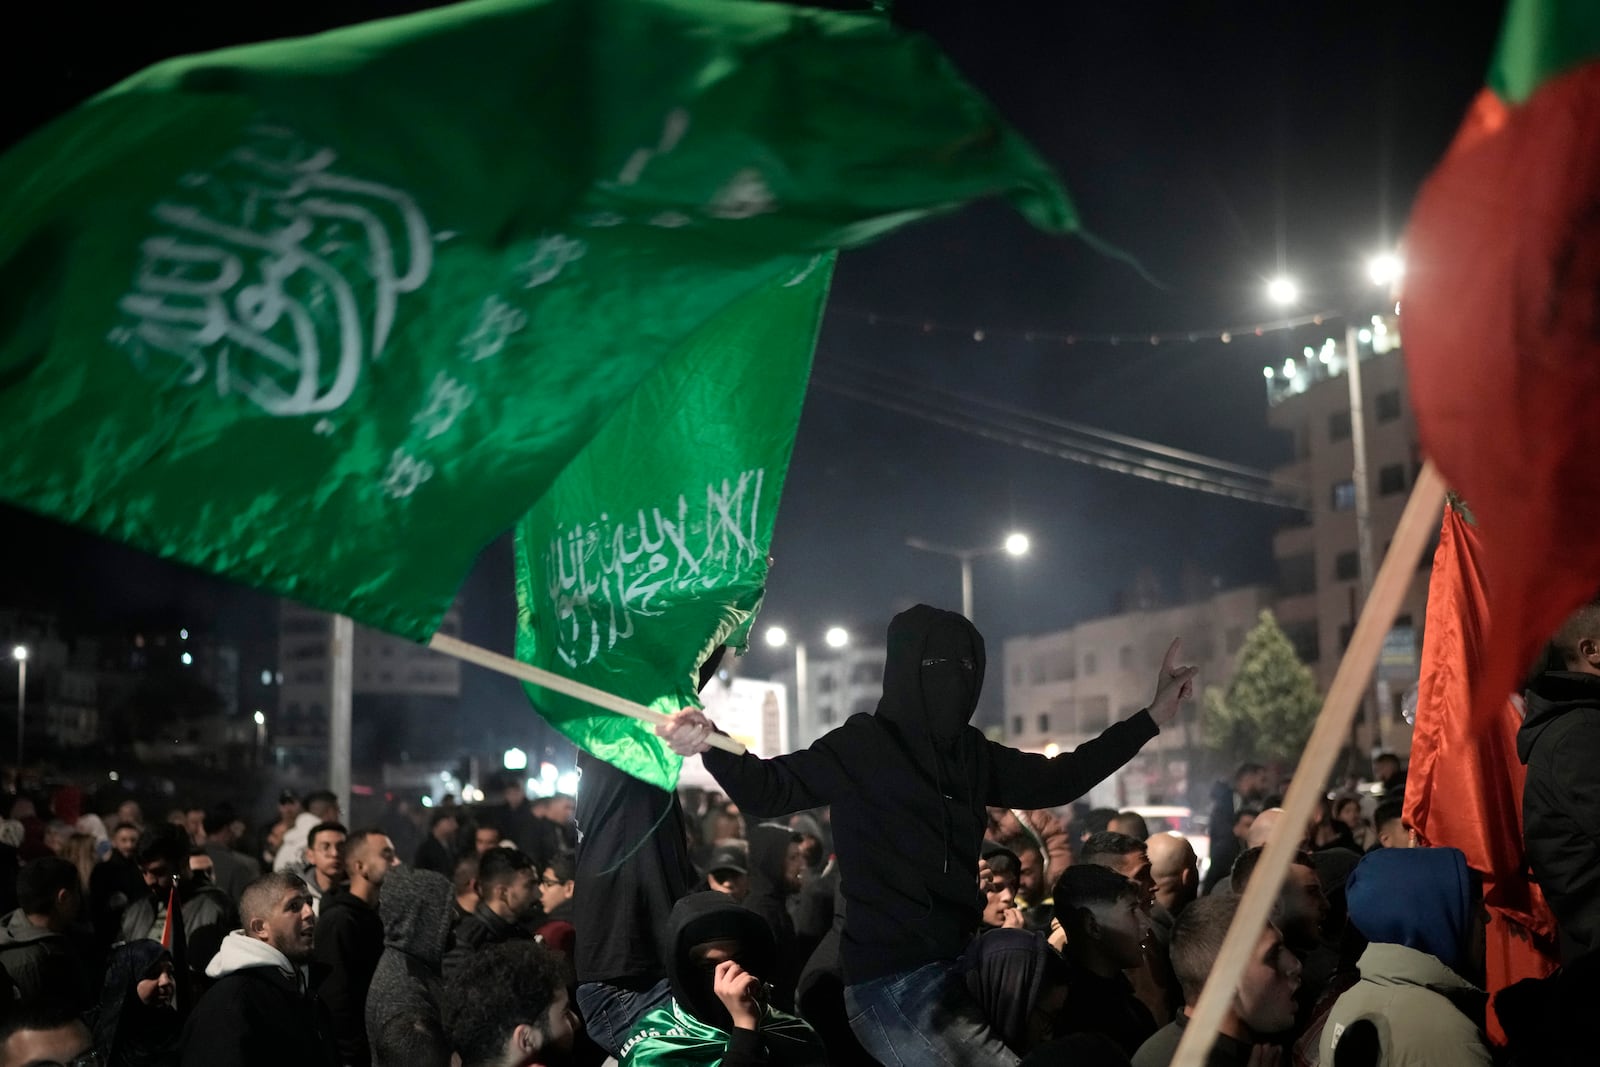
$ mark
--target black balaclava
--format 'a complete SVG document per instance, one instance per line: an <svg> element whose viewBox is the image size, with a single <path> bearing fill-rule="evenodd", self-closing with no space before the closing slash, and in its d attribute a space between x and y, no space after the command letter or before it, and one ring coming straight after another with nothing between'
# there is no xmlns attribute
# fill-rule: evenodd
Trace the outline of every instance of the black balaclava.
<svg viewBox="0 0 1600 1067"><path fill-rule="evenodd" d="M877 714L891 723L908 739L926 738L942 749L958 739L967 728L976 709L984 675L985 659L983 639L974 626L959 614L919 604L894 617L889 626L883 695Z"/></svg>
<svg viewBox="0 0 1600 1067"><path fill-rule="evenodd" d="M734 958L744 970L764 981L772 979L775 972L776 946L774 935L766 920L720 893L694 893L679 900L674 907L669 919L673 948L668 977L673 996L686 1011L702 1022L726 1032L734 1030L731 1016L714 991L715 966L693 963L689 952L697 945L716 940L735 939L740 947Z"/></svg>

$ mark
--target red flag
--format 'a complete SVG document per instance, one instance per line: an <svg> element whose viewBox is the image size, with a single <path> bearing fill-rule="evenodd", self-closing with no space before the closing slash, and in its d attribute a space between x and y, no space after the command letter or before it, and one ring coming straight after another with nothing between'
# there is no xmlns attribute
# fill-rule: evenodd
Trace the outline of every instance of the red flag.
<svg viewBox="0 0 1600 1067"><path fill-rule="evenodd" d="M166 914L160 944L170 952L173 948L173 932L175 917L177 910L176 883L175 880L169 890Z"/></svg>
<svg viewBox="0 0 1600 1067"><path fill-rule="evenodd" d="M1446 508L1429 588L1415 726L1406 792L1405 817L1426 845L1460 848L1470 866L1484 874L1485 901L1492 917L1487 932L1487 981L1491 995L1523 978L1545 977L1556 967L1555 923L1540 891L1529 879L1523 843L1521 806L1525 769L1517 756L1516 735L1522 719L1505 688L1496 703L1471 700L1482 676L1489 618L1478 536L1455 506ZM1502 1043L1505 1038L1491 1010L1490 1035Z"/></svg>
<svg viewBox="0 0 1600 1067"><path fill-rule="evenodd" d="M1553 631L1600 587L1600 493L1595 492L1594 465L1600 453L1600 5L1591 0L1512 0L1489 80L1450 149L1419 195L1406 240L1407 276L1401 311L1408 372L1423 448L1480 519L1481 561L1495 620L1481 654L1476 716L1494 715Z"/></svg>

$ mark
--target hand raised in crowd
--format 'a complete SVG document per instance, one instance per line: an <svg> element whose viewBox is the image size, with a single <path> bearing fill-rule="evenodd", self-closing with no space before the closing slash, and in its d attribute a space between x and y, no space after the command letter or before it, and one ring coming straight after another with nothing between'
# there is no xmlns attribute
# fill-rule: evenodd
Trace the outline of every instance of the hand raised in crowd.
<svg viewBox="0 0 1600 1067"><path fill-rule="evenodd" d="M1176 638L1171 644L1164 658L1158 679L1156 692L1148 709L1153 720L1161 727L1175 721L1181 702L1193 696L1198 668L1190 665L1178 666L1178 659L1181 649L1181 638Z"/></svg>
<svg viewBox="0 0 1600 1067"><path fill-rule="evenodd" d="M656 734L667 742L670 749L678 755L687 757L705 752L709 747L708 739L715 730L715 725L700 709L686 708L670 716L668 722L656 726Z"/></svg>
<svg viewBox="0 0 1600 1067"><path fill-rule="evenodd" d="M760 980L747 972L735 960L726 960L717 965L714 977L713 991L729 1012L735 1028L753 1030L758 1029L761 1007L757 996L761 985Z"/></svg>
<svg viewBox="0 0 1600 1067"><path fill-rule="evenodd" d="M1012 902L1007 904L1002 914L1001 927L1005 929L1020 929L1024 927L1024 919L1016 905Z"/></svg>

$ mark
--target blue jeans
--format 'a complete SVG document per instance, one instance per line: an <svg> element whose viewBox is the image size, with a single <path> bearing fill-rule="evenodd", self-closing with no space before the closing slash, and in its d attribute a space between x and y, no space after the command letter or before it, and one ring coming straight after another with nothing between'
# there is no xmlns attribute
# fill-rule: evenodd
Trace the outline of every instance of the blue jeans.
<svg viewBox="0 0 1600 1067"><path fill-rule="evenodd" d="M846 987L845 998L850 1027L864 1048L886 1067L995 1065L1009 1067L1020 1061L991 1028L978 1003L971 996L953 961L930 963L921 967Z"/></svg>
<svg viewBox="0 0 1600 1067"><path fill-rule="evenodd" d="M620 1056L620 1046L629 1036L640 1018L650 1010L669 999L668 980L662 979L646 990L638 990L598 982L580 984L577 991L578 1008L590 1038L612 1056Z"/></svg>

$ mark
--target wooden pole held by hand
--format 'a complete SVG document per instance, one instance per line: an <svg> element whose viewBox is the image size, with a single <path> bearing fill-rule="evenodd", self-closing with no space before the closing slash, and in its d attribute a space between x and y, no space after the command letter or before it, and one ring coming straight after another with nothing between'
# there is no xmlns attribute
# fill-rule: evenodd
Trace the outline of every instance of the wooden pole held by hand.
<svg viewBox="0 0 1600 1067"><path fill-rule="evenodd" d="M590 704L605 710L625 715L655 725L661 725L669 722L669 717L648 707L480 647L440 633L434 633L427 646L435 651ZM742 755L748 750L739 742L723 734L714 733L706 740L709 745L735 755Z"/></svg>
<svg viewBox="0 0 1600 1067"><path fill-rule="evenodd" d="M1270 839L1241 900L1239 908L1172 1061L1172 1067L1203 1067L1222 1020L1267 923L1300 841L1293 828L1308 826L1361 702L1386 637L1438 521L1446 487L1431 460L1420 473L1309 740L1286 797L1280 832Z"/></svg>

